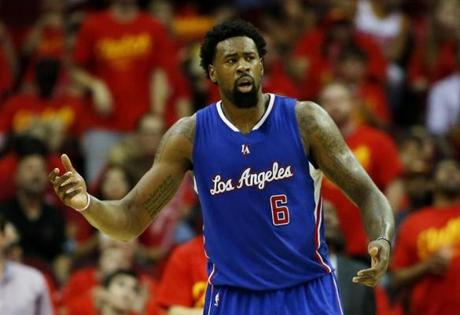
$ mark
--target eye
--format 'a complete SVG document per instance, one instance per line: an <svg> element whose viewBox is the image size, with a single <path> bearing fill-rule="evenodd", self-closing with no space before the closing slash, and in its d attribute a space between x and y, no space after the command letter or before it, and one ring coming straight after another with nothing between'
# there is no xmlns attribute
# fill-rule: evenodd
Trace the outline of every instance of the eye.
<svg viewBox="0 0 460 315"><path fill-rule="evenodd" d="M251 55L247 56L246 56L245 60L246 58L246 61L249 61L247 62L255 60L255 57Z"/></svg>
<svg viewBox="0 0 460 315"><path fill-rule="evenodd" d="M235 58L229 58L229 60L228 58L226 62L229 64L233 64L237 61L236 60Z"/></svg>

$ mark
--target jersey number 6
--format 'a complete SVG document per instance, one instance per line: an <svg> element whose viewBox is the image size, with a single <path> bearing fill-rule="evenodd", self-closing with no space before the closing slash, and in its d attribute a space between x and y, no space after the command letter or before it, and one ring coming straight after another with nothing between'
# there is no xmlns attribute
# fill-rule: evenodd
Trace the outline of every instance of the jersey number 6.
<svg viewBox="0 0 460 315"><path fill-rule="evenodd" d="M286 225L290 223L289 208L288 210L287 203L287 196L283 194L281 195L272 195L270 198L270 202L272 217L272 221L275 226Z"/></svg>

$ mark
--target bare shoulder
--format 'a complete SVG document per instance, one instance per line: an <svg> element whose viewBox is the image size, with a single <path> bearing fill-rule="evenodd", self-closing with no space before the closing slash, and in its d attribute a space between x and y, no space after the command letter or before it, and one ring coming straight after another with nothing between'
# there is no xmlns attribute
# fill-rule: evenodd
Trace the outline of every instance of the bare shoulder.
<svg viewBox="0 0 460 315"><path fill-rule="evenodd" d="M305 128L310 129L317 125L321 123L326 113L319 105L313 102L309 101L299 101L296 105L296 117L300 128L303 129Z"/></svg>
<svg viewBox="0 0 460 315"><path fill-rule="evenodd" d="M195 135L196 120L196 116L194 113L194 115L186 117L184 117L177 121L168 131L165 135L165 136L169 133L170 138L171 137L175 137L182 138L188 141L192 144L193 144L194 135Z"/></svg>
<svg viewBox="0 0 460 315"><path fill-rule="evenodd" d="M315 103L310 101L299 101L296 106L296 117L300 132L305 146L307 146L311 141L312 137L315 137L321 134L324 130L335 126L332 120L327 113L322 107Z"/></svg>
<svg viewBox="0 0 460 315"><path fill-rule="evenodd" d="M166 158L169 159L178 159L185 160L191 163L192 159L193 141L194 141L196 122L196 115L186 117L182 118L176 122L173 126L170 127L163 137L160 144L155 157L155 162L160 161Z"/></svg>

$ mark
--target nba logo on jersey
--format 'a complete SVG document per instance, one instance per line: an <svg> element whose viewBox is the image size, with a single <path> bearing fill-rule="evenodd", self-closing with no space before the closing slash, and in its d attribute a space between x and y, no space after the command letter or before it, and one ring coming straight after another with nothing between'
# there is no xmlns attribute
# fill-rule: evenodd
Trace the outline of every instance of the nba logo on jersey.
<svg viewBox="0 0 460 315"><path fill-rule="evenodd" d="M241 152L243 155L247 155L250 154L249 147L248 145L244 144L242 144Z"/></svg>

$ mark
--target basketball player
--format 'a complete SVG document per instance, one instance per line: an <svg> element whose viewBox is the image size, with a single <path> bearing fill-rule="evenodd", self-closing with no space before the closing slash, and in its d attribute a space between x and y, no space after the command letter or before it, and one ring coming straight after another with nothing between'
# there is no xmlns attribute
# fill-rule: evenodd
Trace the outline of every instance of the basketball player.
<svg viewBox="0 0 460 315"><path fill-rule="evenodd" d="M85 181L75 170L67 156L61 156L66 171L61 175L59 168L50 173L50 179L58 196L67 205L81 212L92 225L114 238L128 240L140 234L173 196L186 172L193 169L204 217L205 248L208 259L209 284L205 304L205 314L246 315L334 315L342 313L336 285L325 244L320 191L322 171L335 183L360 207L370 240L369 247L372 263L370 268L359 271L352 281L374 287L387 268L394 225L391 210L387 201L349 151L332 119L318 105L262 92L261 85L266 41L252 25L242 21L220 23L207 33L201 49L201 63L211 81L219 86L221 101L204 108L191 117L181 119L165 134L152 167L126 197L118 201L101 201L88 194Z"/></svg>

